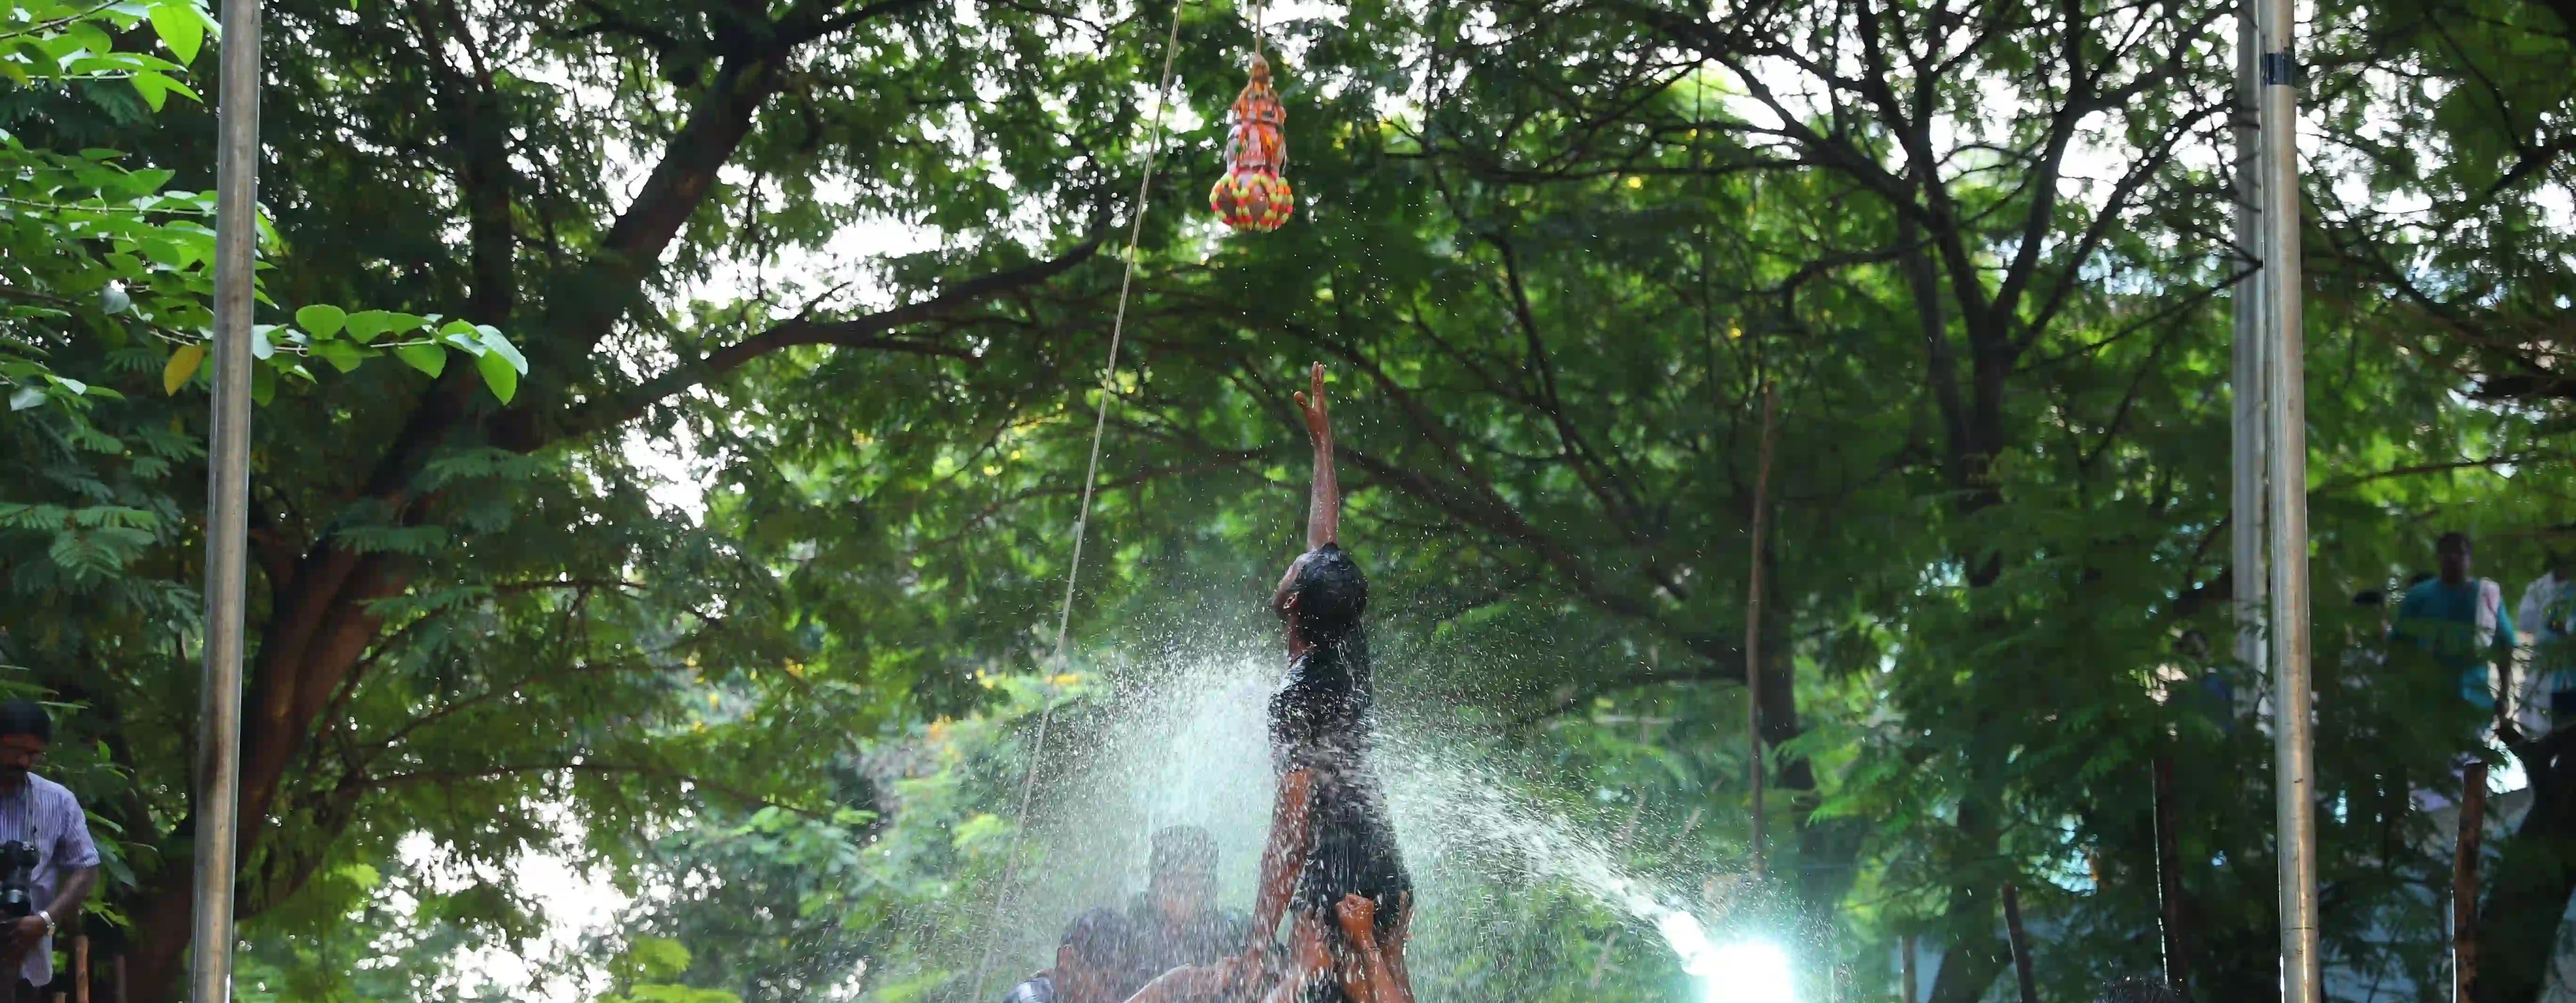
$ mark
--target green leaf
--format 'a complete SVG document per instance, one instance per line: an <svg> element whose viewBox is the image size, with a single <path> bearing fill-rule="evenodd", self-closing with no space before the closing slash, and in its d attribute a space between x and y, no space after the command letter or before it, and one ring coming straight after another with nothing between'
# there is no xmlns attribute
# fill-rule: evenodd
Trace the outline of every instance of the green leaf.
<svg viewBox="0 0 2576 1003"><path fill-rule="evenodd" d="M266 406L272 401L277 387L277 375L273 368L265 366L253 367L252 376L252 395L255 405Z"/></svg>
<svg viewBox="0 0 2576 1003"><path fill-rule="evenodd" d="M393 349L397 357L410 366L434 378L441 375L447 360L447 352L435 345L415 344L398 346Z"/></svg>
<svg viewBox="0 0 2576 1003"><path fill-rule="evenodd" d="M298 325L318 338L327 338L343 330L349 316L339 307L323 304L314 304L298 309L294 315ZM369 339L357 338L362 342Z"/></svg>
<svg viewBox="0 0 2576 1003"><path fill-rule="evenodd" d="M396 320L393 314L380 310L368 310L345 315L345 327L351 338L366 344L394 329Z"/></svg>
<svg viewBox="0 0 2576 1003"><path fill-rule="evenodd" d="M524 356L496 329L486 326L478 326L479 342L489 349L491 353L504 359L514 368L519 376L529 373L529 365Z"/></svg>
<svg viewBox="0 0 2576 1003"><path fill-rule="evenodd" d="M39 406L44 402L46 394L43 388L38 386L28 386L18 390L10 397L10 408L13 412L25 410Z"/></svg>
<svg viewBox="0 0 2576 1003"><path fill-rule="evenodd" d="M255 325L251 333L250 344L254 359L263 361L272 357L276 352L271 337L274 325Z"/></svg>
<svg viewBox="0 0 2576 1003"><path fill-rule="evenodd" d="M163 378L166 394L174 395L193 378L208 353L204 344L189 344L176 350L165 367Z"/></svg>
<svg viewBox="0 0 2576 1003"><path fill-rule="evenodd" d="M101 288L101 311L111 316L124 313L132 308L132 298L121 285L111 283Z"/></svg>
<svg viewBox="0 0 2576 1003"><path fill-rule="evenodd" d="M158 112L164 108L171 83L164 75L148 71L134 73L130 79L130 83L153 111Z"/></svg>
<svg viewBox="0 0 2576 1003"><path fill-rule="evenodd" d="M514 398L520 372L507 359L497 353L476 356L476 366L489 388L502 403L507 404Z"/></svg>
<svg viewBox="0 0 2576 1003"><path fill-rule="evenodd" d="M323 341L314 346L313 353L342 373L348 373L357 368L370 353L344 339Z"/></svg>
<svg viewBox="0 0 2576 1003"><path fill-rule="evenodd" d="M160 39L182 65L193 63L204 41L205 25L202 16L192 3L178 0L155 5L150 11L149 19Z"/></svg>

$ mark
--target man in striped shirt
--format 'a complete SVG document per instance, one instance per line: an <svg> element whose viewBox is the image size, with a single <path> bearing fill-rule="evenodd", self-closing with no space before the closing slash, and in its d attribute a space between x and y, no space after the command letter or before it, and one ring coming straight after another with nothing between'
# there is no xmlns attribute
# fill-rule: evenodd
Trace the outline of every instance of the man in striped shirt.
<svg viewBox="0 0 2576 1003"><path fill-rule="evenodd" d="M0 702L0 841L20 841L32 847L37 855L29 893L37 910L31 915L6 922L6 930L0 930L0 963L15 969L12 1000L41 1000L53 979L52 938L59 921L76 916L94 884L100 859L77 799L69 790L32 772L53 737L50 717L40 704L27 700Z"/></svg>

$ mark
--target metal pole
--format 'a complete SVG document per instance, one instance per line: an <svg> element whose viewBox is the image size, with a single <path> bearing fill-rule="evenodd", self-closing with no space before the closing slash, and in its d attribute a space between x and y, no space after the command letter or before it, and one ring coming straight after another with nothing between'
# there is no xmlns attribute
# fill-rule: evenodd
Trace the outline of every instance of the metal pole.
<svg viewBox="0 0 2576 1003"><path fill-rule="evenodd" d="M242 672L245 649L246 539L251 410L253 270L256 235L260 43L259 0L223 0L220 56L213 376L207 539L206 629L195 801L195 875L190 985L192 1003L228 1003L234 942L233 907L238 831L239 746Z"/></svg>
<svg viewBox="0 0 2576 1003"><path fill-rule="evenodd" d="M2238 631L2235 648L2237 659L2256 678L2264 678L2267 658L2261 625L2269 594L2269 571L2266 559L2266 383L2262 293L2264 274L2260 269L2262 169L2258 107L2259 73L2257 24L2260 0L2240 0L2237 52L2237 86L2231 123L2237 149L2233 240L2238 251L2230 266L2239 277L2231 295L2233 329L2232 424L2233 435L2231 564ZM2257 702L2250 693L2238 692L2236 712L2251 715Z"/></svg>
<svg viewBox="0 0 2576 1003"><path fill-rule="evenodd" d="M2312 746L2304 388L2299 167L2296 140L2295 0L2263 0L2259 36L2262 79L2260 110L2263 154L2264 312L2270 352L2266 360L2271 575L2270 662L2274 684L2278 872L2281 922L2283 1003L2319 1003L2321 986L2315 863L2315 781Z"/></svg>

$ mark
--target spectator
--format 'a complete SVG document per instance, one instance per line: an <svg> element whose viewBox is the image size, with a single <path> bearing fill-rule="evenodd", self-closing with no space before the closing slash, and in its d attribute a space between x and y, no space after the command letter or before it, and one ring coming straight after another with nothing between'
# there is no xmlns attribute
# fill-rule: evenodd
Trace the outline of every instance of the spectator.
<svg viewBox="0 0 2576 1003"><path fill-rule="evenodd" d="M2493 581L2472 576L2473 546L2465 533L2446 533L2438 542L2439 574L2407 589L2399 609L2392 637L2429 654L2438 666L2456 675L2461 697L2477 707L2493 710L2496 703L2492 672L2499 656L2509 663L2515 634L2512 620L2503 608L2501 587Z"/></svg>
<svg viewBox="0 0 2576 1003"><path fill-rule="evenodd" d="M1120 1003L1161 975L1178 968L1213 968L1247 937L1249 921L1244 915L1215 906L1216 847L1213 838L1201 828L1181 826L1163 829L1153 836L1147 890L1136 897L1126 916L1105 908L1094 908L1073 921L1059 950L1056 967L1015 987L1004 1003Z"/></svg>
<svg viewBox="0 0 2576 1003"><path fill-rule="evenodd" d="M1096 908L1083 913L1070 924L1058 950L1055 966L1010 989L1003 1003L1119 1003L1134 991L1124 965L1129 931L1124 919L1110 909Z"/></svg>
<svg viewBox="0 0 2576 1003"><path fill-rule="evenodd" d="M2528 707L2536 713L2536 730L2545 731L2563 721L2576 721L2576 554L2554 553L2544 574L2527 587L2516 608L2515 620L2532 639Z"/></svg>
<svg viewBox="0 0 2576 1003"><path fill-rule="evenodd" d="M1248 937L1249 916L1215 906L1215 878L1218 856L1213 838L1206 831L1189 825L1163 829L1153 836L1148 889L1131 907L1129 918L1133 970L1139 985L1177 967L1209 965L1232 953Z"/></svg>
<svg viewBox="0 0 2576 1003"><path fill-rule="evenodd" d="M11 921L5 935L0 935L0 961L16 969L12 1000L23 1001L45 1000L52 979L52 937L60 920L75 917L94 885L100 858L86 826L85 814L71 791L32 772L53 737L50 717L40 704L24 699L0 703L0 841L23 842L34 850L36 863L30 872L30 892L34 914Z"/></svg>

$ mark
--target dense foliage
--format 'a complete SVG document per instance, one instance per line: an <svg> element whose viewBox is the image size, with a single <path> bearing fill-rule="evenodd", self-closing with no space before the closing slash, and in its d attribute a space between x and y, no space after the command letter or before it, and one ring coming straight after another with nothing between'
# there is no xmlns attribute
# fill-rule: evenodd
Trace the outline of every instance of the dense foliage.
<svg viewBox="0 0 2576 1003"><path fill-rule="evenodd" d="M1794 927L1814 992L1886 1000L1899 938L1923 943L1932 1003L1974 1003L2010 991L1999 890L2018 886L2052 1000L2158 965L2150 764L2176 768L2196 999L2276 998L2268 743L2231 650L2228 483L2235 8L2199 0L2002 5L1964 0L1482 0L1271 11L1299 216L1274 235L1226 236L1200 208L1253 23L1234 5L1182 5L1170 131L1146 205L1132 204L1154 130L1167 6L820 0L278 0L268 3L264 259L246 776L245 997L397 1001L499 994L458 967L474 953L536 953L546 918L511 869L533 853L577 859L633 897L616 927L550 963L567 984L616 1000L966 999L1001 883L1014 838L1032 711L1054 700L1047 811L1175 660L1235 655L1291 542L1304 480L1288 376L1318 358L1334 369L1354 540L1378 586L1382 702L1434 751L1715 919ZM2448 862L2418 794L2457 795L2451 763L2473 718L2432 669L2377 654L2378 611L2342 602L2427 567L2440 530L2476 532L2481 570L2517 593L2576 520L2563 362L2576 258L2576 8L2560 0L2318 4L2307 81L2308 374L2326 931L2336 999L2440 988ZM67 707L53 770L85 797L111 861L94 927L120 930L136 1000L172 999L186 946L205 412L213 115L197 98L220 36L200 4L17 1L0 31L0 554L0 680ZM1500 868L1442 880L1428 999L1656 998L1685 991L1671 957L1575 876ZM2484 1000L2537 1000L2576 880L2576 773L2556 760L2575 728L2510 741L2531 804L2495 840ZM1145 214L1067 665L1048 665L1129 220ZM1747 569L1759 560L1774 882L1748 891L1744 674ZM1779 403L1766 545L1750 543L1766 385Z"/></svg>

